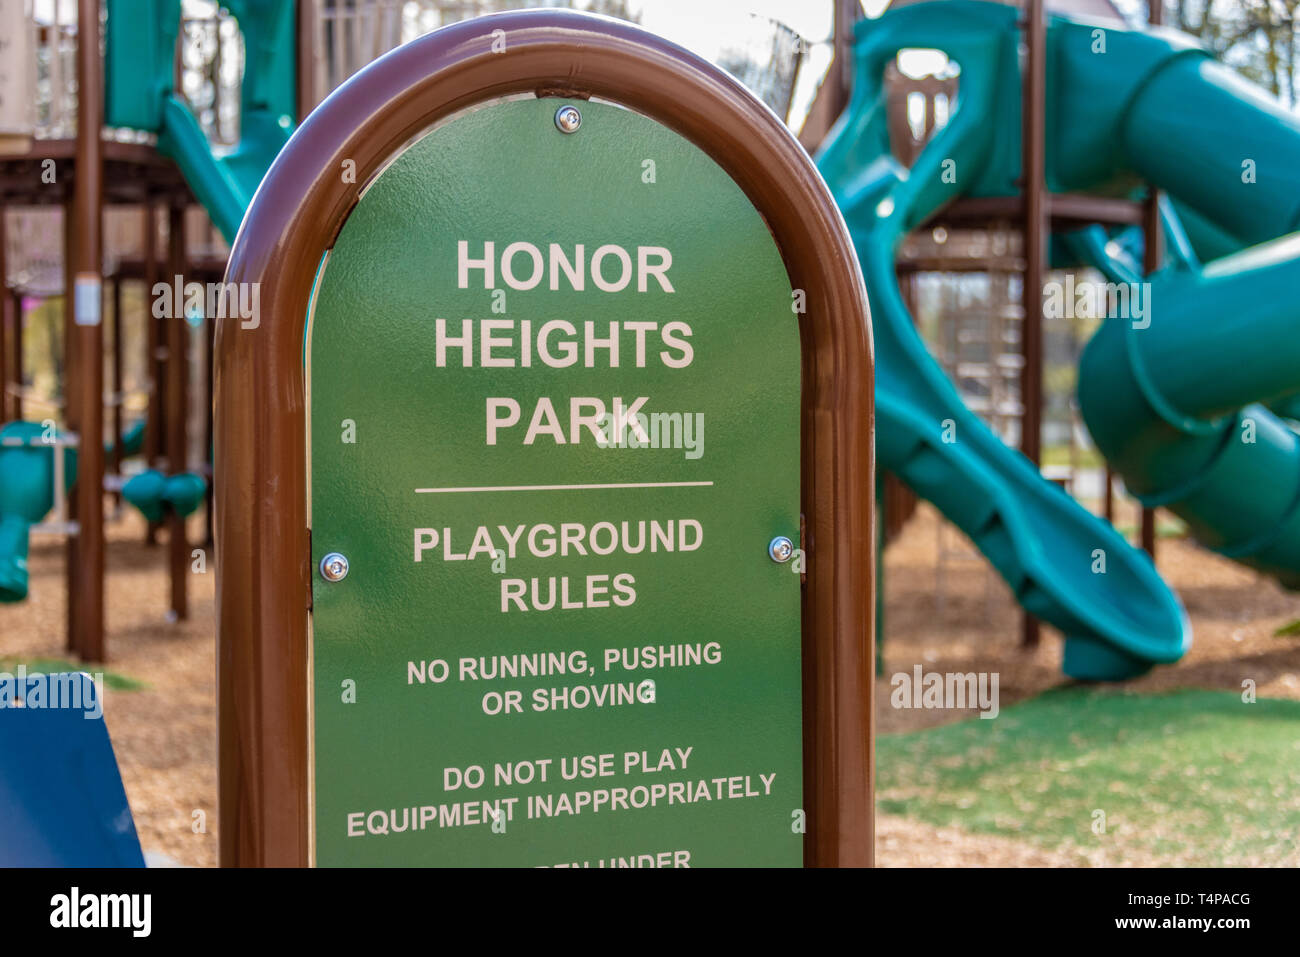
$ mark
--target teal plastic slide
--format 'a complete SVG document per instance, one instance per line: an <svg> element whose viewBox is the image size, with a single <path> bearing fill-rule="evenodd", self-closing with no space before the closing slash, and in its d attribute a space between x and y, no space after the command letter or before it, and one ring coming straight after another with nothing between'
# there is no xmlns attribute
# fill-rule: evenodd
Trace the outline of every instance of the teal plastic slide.
<svg viewBox="0 0 1300 957"><path fill-rule="evenodd" d="M0 601L17 601L26 598L28 589L29 527L41 521L54 505L55 473L55 455L58 450L64 455L65 483L69 485L75 476L76 462L75 450L64 446L57 446L51 441L57 436L35 423L16 421L0 427Z"/></svg>
<svg viewBox="0 0 1300 957"><path fill-rule="evenodd" d="M189 105L173 88L173 67L180 16L180 0L108 0L105 117L107 125L156 132L159 151L174 159L193 191L227 241L232 242L256 188L293 129L296 106L296 21L294 0L226 0L221 4L237 21L244 41L244 68L240 89L240 140L232 150L215 153Z"/></svg>
<svg viewBox="0 0 1300 957"><path fill-rule="evenodd" d="M1098 446L1141 500L1179 513L1202 543L1297 585L1300 572L1300 448L1294 431L1272 411L1300 390L1300 341L1291 291L1300 279L1300 236L1290 236L1300 217L1300 123L1177 32L1131 30L1053 16L1048 29L1047 178L1051 191L1132 197L1149 181L1166 191L1167 262L1155 276L1142 277L1132 239L1087 230L1056 245L1101 268L1112 284L1150 281L1144 314L1109 317L1085 353L1079 372L1081 410ZM877 366L877 445L880 467L894 472L965 532L1006 580L1024 607L1065 634L1064 671L1079 679L1114 680L1178 659L1191 645L1190 626L1179 602L1147 557L1054 486L970 413L919 337L895 279L894 258L900 239L958 196L1016 196L1022 146L1017 10L1001 4L943 0L903 7L857 25L854 98L817 159L855 239L871 303ZM961 67L952 116L908 170L890 156L883 70L902 49L941 49Z"/></svg>

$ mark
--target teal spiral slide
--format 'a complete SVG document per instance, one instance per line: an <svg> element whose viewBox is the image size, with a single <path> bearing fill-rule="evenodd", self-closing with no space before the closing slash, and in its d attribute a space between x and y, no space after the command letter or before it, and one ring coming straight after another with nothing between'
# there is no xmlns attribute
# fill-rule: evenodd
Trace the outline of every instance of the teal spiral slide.
<svg viewBox="0 0 1300 957"><path fill-rule="evenodd" d="M1101 269L1110 282L1149 281L1149 307L1143 319L1109 318L1086 350L1079 371L1080 409L1098 447L1142 502L1174 510L1204 545L1275 575L1286 585L1300 585L1300 443L1290 423L1276 414L1300 389L1300 338L1293 292L1300 276L1300 122L1179 34L1052 17L1048 29L1047 179L1051 191L1133 197L1149 182L1166 191L1167 262L1148 278L1135 269L1132 245L1095 229L1064 237L1058 247ZM878 462L934 504L978 546L1027 609L1065 635L1064 671L1078 679L1120 680L1184 655L1192 634L1181 604L1145 555L1055 487L971 414L920 338L899 290L893 261L900 239L958 196L1016 196L1022 150L1017 10L1002 4L946 0L903 7L857 25L854 98L817 158L854 237L871 301L877 366ZM961 66L955 109L909 170L890 157L883 78L886 65L907 48L941 49Z"/></svg>

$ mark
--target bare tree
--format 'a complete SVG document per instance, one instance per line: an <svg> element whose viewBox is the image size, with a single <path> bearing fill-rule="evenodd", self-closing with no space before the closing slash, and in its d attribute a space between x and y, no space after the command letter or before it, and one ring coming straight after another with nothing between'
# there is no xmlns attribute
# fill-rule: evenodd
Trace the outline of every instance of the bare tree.
<svg viewBox="0 0 1300 957"><path fill-rule="evenodd" d="M1198 38L1211 52L1249 79L1272 92L1289 105L1297 105L1296 71L1297 67L1296 21L1300 0L1163 0L1167 23Z"/></svg>

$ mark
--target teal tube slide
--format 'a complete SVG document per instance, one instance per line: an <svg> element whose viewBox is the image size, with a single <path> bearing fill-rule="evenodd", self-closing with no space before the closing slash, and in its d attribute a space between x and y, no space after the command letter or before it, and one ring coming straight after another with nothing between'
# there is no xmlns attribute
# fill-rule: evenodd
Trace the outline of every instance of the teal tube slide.
<svg viewBox="0 0 1300 957"><path fill-rule="evenodd" d="M55 505L55 456L61 450L64 457L64 491L76 480L78 455L75 447L54 444L58 434L49 432L45 425L15 420L0 427L0 602L20 602L28 596L29 578L27 562L31 526L42 521ZM169 510L184 517L194 512L203 501L207 488L206 479L191 472L165 476L153 470L137 474L123 487L123 496L150 520L161 520ZM135 456L142 450L146 421L142 418L122 434L122 456ZM104 451L111 455L113 447L110 443Z"/></svg>
<svg viewBox="0 0 1300 957"><path fill-rule="evenodd" d="M1221 64L1171 34L1124 36L1116 49L1133 68L1115 71L1105 83L1118 93L1123 107L1110 116L1097 105L1103 92L1076 25L1064 25L1058 45L1063 111L1092 109L1076 136L1107 143L1110 161L1165 189L1171 202L1162 210L1173 253L1157 273L1143 278L1116 264L1111 244L1088 244L1086 258L1117 282L1147 282L1148 316L1142 321L1108 320L1084 352L1079 373L1079 405L1096 445L1145 504L1163 506L1183 517L1201 544L1273 576L1290 588L1300 587L1300 442L1290 421L1300 389L1300 308L1294 303L1300 265L1300 119Z"/></svg>
<svg viewBox="0 0 1300 957"><path fill-rule="evenodd" d="M1085 257L1115 282L1147 281L1148 319L1140 323L1109 320L1082 355L1079 379L1080 409L1098 447L1145 504L1165 506L1183 518L1201 544L1275 577L1290 589L1300 587L1300 445L1293 422L1300 393L1300 309L1294 302L1300 266L1300 119L1223 65L1169 35L1125 37L1118 49L1127 61L1141 65L1108 81L1122 97L1123 108L1109 118L1095 106L1101 94L1088 56L1066 28L1059 46L1064 111L1091 104L1094 116L1079 134L1108 144L1110 161L1167 190L1166 233L1187 238L1155 275L1124 275L1110 244L1085 243Z"/></svg>
<svg viewBox="0 0 1300 957"><path fill-rule="evenodd" d="M0 427L0 602L20 601L26 598L28 590L29 527L41 521L54 505L54 457L57 449L62 449L65 459L65 482L70 483L75 478L76 462L75 450L50 443L44 427L35 423L16 421Z"/></svg>

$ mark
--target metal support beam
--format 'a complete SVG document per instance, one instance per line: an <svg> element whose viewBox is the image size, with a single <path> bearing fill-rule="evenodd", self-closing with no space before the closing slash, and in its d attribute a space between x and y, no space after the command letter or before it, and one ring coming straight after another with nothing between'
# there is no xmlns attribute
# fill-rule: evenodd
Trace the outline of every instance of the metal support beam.
<svg viewBox="0 0 1300 957"><path fill-rule="evenodd" d="M1163 238L1159 207L1159 192L1153 185L1149 191L1143 210L1144 250L1144 274L1148 276L1159 269L1163 256ZM1141 546L1154 560L1156 543L1156 518L1154 509L1143 507L1141 511ZM1154 26L1162 25L1163 19L1163 0L1149 0L1149 22Z"/></svg>
<svg viewBox="0 0 1300 957"><path fill-rule="evenodd" d="M70 380L75 378L75 429L80 439L74 496L79 530L68 558L76 560L75 591L69 591L70 622L77 629L71 637L82 661L106 661L104 625L103 448L102 235L102 87L103 75L100 48L98 0L78 0L77 82L78 92L76 166L70 219L63 224L68 233L70 282L64 290L72 320L68 351Z"/></svg>
<svg viewBox="0 0 1300 957"><path fill-rule="evenodd" d="M158 281L157 209L151 198L144 206L143 271L145 290L145 361L144 365L148 382L147 414L143 446L144 460L147 468L156 468L161 457L163 428L163 406L162 397L165 369L161 356L163 346L160 334L160 320L153 315L152 305L155 285ZM146 526L145 545L156 545L158 524L149 520Z"/></svg>
<svg viewBox="0 0 1300 957"><path fill-rule="evenodd" d="M122 341L125 325L122 319L122 291L120 278L114 277L111 282L112 317L111 369L110 393L112 397L111 415L112 429L112 439L111 474L119 481L122 474L123 448L123 409L124 395ZM114 492L115 502L121 503L120 485Z"/></svg>
<svg viewBox="0 0 1300 957"><path fill-rule="evenodd" d="M1163 254L1163 239L1159 208L1159 191L1152 187L1145 205L1144 230L1144 275L1149 275L1159 269ZM1141 546L1154 560L1155 556L1156 531L1155 510L1144 506L1141 510ZM1153 8L1158 9L1158 3L1153 3Z"/></svg>
<svg viewBox="0 0 1300 957"><path fill-rule="evenodd" d="M214 509L214 485L215 470L212 459L215 435L214 408L215 387L214 378L214 368L216 322L215 317L206 317L203 326L203 367L205 387L205 426L203 444L204 477L206 482L205 505L205 529L203 543L204 549L210 549L214 543L215 536Z"/></svg>
<svg viewBox="0 0 1300 957"><path fill-rule="evenodd" d="M294 120L299 124L321 99L325 91L317 90L318 42L321 21L318 3L314 0L296 0L297 66L296 81L297 85L296 96L297 115Z"/></svg>
<svg viewBox="0 0 1300 957"><path fill-rule="evenodd" d="M7 280L7 223L6 208L0 204L0 422L10 421L9 366L9 338L11 303Z"/></svg>
<svg viewBox="0 0 1300 957"><path fill-rule="evenodd" d="M12 349L11 362L12 372L8 379L14 386L15 391L11 398L10 408L14 419L22 419L24 414L22 390L25 376L23 350L23 327L25 319L22 294L15 288L10 295L12 302Z"/></svg>
<svg viewBox="0 0 1300 957"><path fill-rule="evenodd" d="M174 315L164 320L167 346L166 377L167 391L166 447L167 471L173 475L185 471L187 466L188 380L188 324L179 303L175 305ZM166 519L169 532L168 559L170 586L170 618L176 622L188 619L187 585L190 557L184 518L171 512ZM169 206L168 224L169 264L168 270L171 277L184 276L186 271L185 207L174 201Z"/></svg>
<svg viewBox="0 0 1300 957"><path fill-rule="evenodd" d="M1046 23L1043 0L1026 0L1025 23L1027 49L1022 102L1023 133L1022 186L1024 198L1024 258L1022 350L1024 358L1021 381L1022 418L1021 451L1037 467L1041 462L1042 352L1043 288L1049 228L1045 178ZM1036 647L1040 637L1038 620L1025 612L1022 625L1022 645Z"/></svg>
<svg viewBox="0 0 1300 957"><path fill-rule="evenodd" d="M79 426L80 405L78 400L80 381L76 351L77 336L73 313L73 287L75 283L74 254L73 245L75 241L74 209L72 203L64 203L61 220L64 252L63 329L62 366L61 370L63 427L68 433L76 434ZM78 534L69 532L65 542L65 579L67 592L66 617L66 647L70 657L80 657L81 611L80 590L80 544ZM73 488L61 520L74 526L78 518L77 497ZM56 500L64 483L63 473L55 469Z"/></svg>
<svg viewBox="0 0 1300 957"><path fill-rule="evenodd" d="M1052 228L1069 228L1096 223L1122 225L1141 225L1143 221L1143 203L1127 199L1067 193L1045 195L1043 200ZM931 217L923 226L928 229L936 226L984 228L992 219L1023 220L1026 215L1024 196L998 196L994 197L965 197L954 200Z"/></svg>
<svg viewBox="0 0 1300 957"><path fill-rule="evenodd" d="M853 53L855 26L860 14L860 0L837 0L834 7L833 36L834 53L832 62L837 71L835 79L833 117L838 118L848 104L852 91L854 60Z"/></svg>

